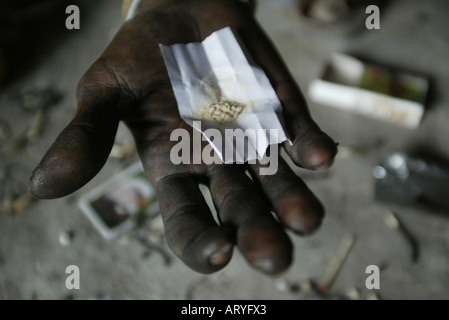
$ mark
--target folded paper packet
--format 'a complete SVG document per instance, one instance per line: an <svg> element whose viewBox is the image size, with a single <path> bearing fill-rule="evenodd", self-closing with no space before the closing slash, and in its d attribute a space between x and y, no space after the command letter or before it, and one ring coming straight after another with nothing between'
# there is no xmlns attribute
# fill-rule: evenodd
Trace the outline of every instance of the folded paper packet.
<svg viewBox="0 0 449 320"><path fill-rule="evenodd" d="M181 117L190 125L201 132L203 136L210 144L224 163L244 162L263 158L269 145L281 143L288 139L285 133L282 114L282 106L269 80L262 69L256 65L231 28L227 27L213 33L202 42L183 44L175 44L170 46L160 45L161 49L175 95ZM216 138L219 132L221 139Z"/></svg>

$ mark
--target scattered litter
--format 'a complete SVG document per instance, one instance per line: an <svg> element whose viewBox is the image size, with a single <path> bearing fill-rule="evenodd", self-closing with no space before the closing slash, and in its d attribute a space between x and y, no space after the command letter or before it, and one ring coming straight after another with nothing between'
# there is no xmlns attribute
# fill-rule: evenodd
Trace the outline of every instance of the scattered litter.
<svg viewBox="0 0 449 320"><path fill-rule="evenodd" d="M383 218L385 224L392 230L400 232L409 245L411 253L411 259L413 263L417 262L419 258L419 249L417 240L415 238L404 226L395 214L390 210Z"/></svg>
<svg viewBox="0 0 449 320"><path fill-rule="evenodd" d="M306 281L300 283L300 288L301 292L307 292L311 290L312 288L312 282L310 280L306 280Z"/></svg>
<svg viewBox="0 0 449 320"><path fill-rule="evenodd" d="M324 23L332 23L340 21L344 19L348 14L350 10L348 3L344 0L316 0L312 1L308 0L300 0L298 3L299 11L302 16Z"/></svg>
<svg viewBox="0 0 449 320"><path fill-rule="evenodd" d="M32 197L30 193L24 193L24 194L14 197L3 196L0 200L0 210L8 214L14 215L19 213L23 211L29 207L32 203L36 201L36 199Z"/></svg>
<svg viewBox="0 0 449 320"><path fill-rule="evenodd" d="M34 111L42 110L54 105L60 101L62 97L61 93L57 91L52 88L25 88L17 93L13 93L11 99L10 99L12 103L20 106L27 110Z"/></svg>
<svg viewBox="0 0 449 320"><path fill-rule="evenodd" d="M148 234L148 238L151 242L156 243L162 245L165 241L165 234L163 222L162 217L158 215L152 219L149 223L149 227L148 228L149 232Z"/></svg>
<svg viewBox="0 0 449 320"><path fill-rule="evenodd" d="M281 279L276 282L276 287L279 292L287 293L287 292L291 293L295 293L303 291L302 290L301 285L295 284L297 283L292 283L284 279Z"/></svg>
<svg viewBox="0 0 449 320"><path fill-rule="evenodd" d="M289 288L290 286L286 279L281 279L277 281L275 285L276 285L277 290L280 292L285 292L289 291Z"/></svg>
<svg viewBox="0 0 449 320"><path fill-rule="evenodd" d="M367 300L381 300L380 296L375 292L371 292L367 294L366 299Z"/></svg>
<svg viewBox="0 0 449 320"><path fill-rule="evenodd" d="M71 231L61 231L59 234L58 239L61 246L66 247L70 246L74 237L74 231L70 230Z"/></svg>
<svg viewBox="0 0 449 320"><path fill-rule="evenodd" d="M48 116L48 112L50 108L60 101L62 97L61 94L53 89L47 88L43 89L35 88L26 88L17 93L13 93L5 97L4 98L9 108L21 108L28 112L33 112L34 115L29 125L25 126L25 130L10 140L2 147L1 152L3 155L10 156L26 146L29 142L34 140L41 135ZM0 125L0 143L2 140L2 135L10 134L5 127Z"/></svg>
<svg viewBox="0 0 449 320"><path fill-rule="evenodd" d="M150 237L143 237L138 235L134 237L145 249L145 251L142 258L146 258L155 252L159 254L160 254L164 261L165 266L170 266L172 263L172 257L170 253L160 244L152 242L149 238Z"/></svg>
<svg viewBox="0 0 449 320"><path fill-rule="evenodd" d="M346 292L345 291L347 297L351 300L359 300L361 299L361 295L360 291L356 288L355 287L351 287L347 289Z"/></svg>
<svg viewBox="0 0 449 320"><path fill-rule="evenodd" d="M35 200L29 193L26 193L14 199L12 203L12 209L13 213L18 213L24 210L32 204Z"/></svg>
<svg viewBox="0 0 449 320"><path fill-rule="evenodd" d="M343 239L337 252L329 265L325 274L321 281L316 288L320 293L325 294L327 293L330 287L335 280L345 261L356 240L355 235L346 235Z"/></svg>

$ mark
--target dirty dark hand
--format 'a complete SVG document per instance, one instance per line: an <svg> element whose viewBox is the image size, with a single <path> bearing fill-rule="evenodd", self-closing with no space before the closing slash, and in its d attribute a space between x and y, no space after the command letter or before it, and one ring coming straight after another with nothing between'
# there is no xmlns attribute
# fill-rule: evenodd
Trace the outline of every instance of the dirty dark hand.
<svg viewBox="0 0 449 320"><path fill-rule="evenodd" d="M256 22L250 9L238 0L164 0L161 5L149 0L144 0L139 13L132 19L125 23L101 56L88 70L78 84L77 93L78 108L74 118L58 137L33 173L30 183L30 191L36 197L46 199L63 197L79 189L95 176L105 163L112 148L119 121L124 121L133 134L142 163L151 182L156 188L168 244L172 250L187 266L201 273L212 273L224 267L231 258L235 244L251 266L266 274L277 274L287 269L292 261L292 245L284 227L302 235L309 234L319 227L324 214L323 206L298 176L280 158L277 174L261 176L257 165L174 165L170 160L170 150L177 142L170 141L170 133L178 127L193 131L179 116L176 101L159 47L160 43L167 45L200 41L213 32L227 26L235 27L258 65L265 70L283 105L287 129L294 146L286 145L287 151L297 165L314 170L325 169L330 166L337 151L336 144L312 121L303 97L276 51ZM220 223L216 223L198 187L199 183L205 183L210 189ZM278 220L272 215L272 211L277 214ZM244 173L251 172L252 179Z"/></svg>

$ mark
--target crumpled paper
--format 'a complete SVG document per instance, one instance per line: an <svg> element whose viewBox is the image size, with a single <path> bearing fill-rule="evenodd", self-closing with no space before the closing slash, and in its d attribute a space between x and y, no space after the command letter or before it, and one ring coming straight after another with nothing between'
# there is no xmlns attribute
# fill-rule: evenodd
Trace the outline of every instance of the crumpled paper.
<svg viewBox="0 0 449 320"><path fill-rule="evenodd" d="M263 158L269 145L281 143L288 140L284 129L281 104L268 78L262 69L255 64L244 47L242 46L233 29L227 27L213 33L202 42L197 42L167 46L160 44L160 48L165 62L178 105L180 116L190 125L200 131L213 148L224 163L244 162ZM246 142L237 141L231 130L235 133L239 129L244 130ZM210 132L216 132L207 129L215 129L220 132L222 139L217 139ZM200 128L197 121L201 121Z"/></svg>

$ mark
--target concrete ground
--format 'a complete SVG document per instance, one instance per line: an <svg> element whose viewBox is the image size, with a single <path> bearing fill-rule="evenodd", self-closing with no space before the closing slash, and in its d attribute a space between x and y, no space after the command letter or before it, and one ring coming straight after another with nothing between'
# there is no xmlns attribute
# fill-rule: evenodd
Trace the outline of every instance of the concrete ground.
<svg viewBox="0 0 449 320"><path fill-rule="evenodd" d="M92 62L103 50L121 24L121 0L104 0L82 12L81 31L64 31L57 45L39 60L39 64L0 94L0 122L8 128L10 137L18 137L31 123L34 112L7 106L8 94L26 87L52 87L63 94L63 99L49 111L44 132L31 143L2 156L0 162L1 193L3 209L0 215L0 299L315 299L319 297L305 290L308 280L320 281L345 235L355 235L356 241L330 290L331 297L342 296L351 288L358 290L361 298L373 297L373 292L365 288L366 266L375 264L381 268L380 289L374 291L381 299L449 299L449 218L417 208L375 202L372 170L385 151L407 151L425 147L449 158L449 106L449 71L447 61L449 54L448 2L444 0L393 0L382 12L380 30L368 31L364 24L365 14L362 10L343 22L331 25L322 25L297 16L293 0L260 0L257 12L257 18L275 44L305 93L311 81L319 76L325 62L333 52L351 53L378 62L429 75L432 80L432 100L421 126L415 130L404 129L378 121L311 104L310 109L317 122L343 146L359 148L364 152L349 155L341 154L328 173L313 173L295 168L327 207L327 216L321 229L313 236L304 238L291 235L295 248L295 262L286 273L274 278L264 276L251 269L236 251L231 262L224 270L209 276L200 275L190 270L172 255L161 238L160 221L156 218L136 232L146 238L151 228L153 242L161 244L162 252L149 248L130 233L115 240L104 240L76 204L79 198L137 159L134 155L125 160L110 159L101 173L84 188L70 196L56 200L35 202L20 212L11 215L5 208L8 198L26 193L26 185L31 172L53 140L71 118L75 109L74 91L77 81ZM409 245L399 232L387 228L382 219L392 209L418 241L420 252L419 260L412 264ZM81 289L72 291L65 289L67 265L78 265L81 275ZM117 140L128 140L128 133L122 127Z"/></svg>

